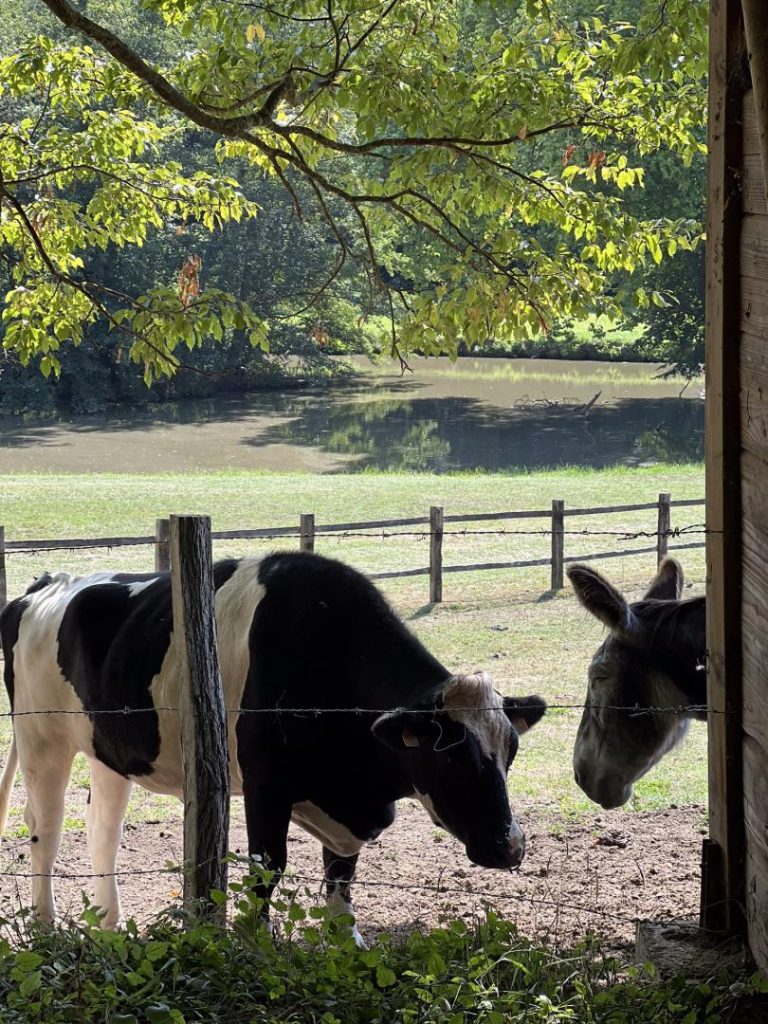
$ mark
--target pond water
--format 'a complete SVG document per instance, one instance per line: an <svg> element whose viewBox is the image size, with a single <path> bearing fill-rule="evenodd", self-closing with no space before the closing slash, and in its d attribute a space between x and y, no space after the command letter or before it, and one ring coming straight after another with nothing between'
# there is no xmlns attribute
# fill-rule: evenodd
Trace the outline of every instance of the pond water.
<svg viewBox="0 0 768 1024"><path fill-rule="evenodd" d="M356 472L368 468L427 471L533 469L567 464L588 467L641 464L665 459L698 460L704 456L704 405L700 383L681 390L681 382L660 380L655 365L518 359L413 359L411 373L402 374L391 364L375 368L365 359L356 357L352 376L324 387L223 398L189 400L100 416L42 422L28 418L0 418L0 463L2 471L99 472L188 472L226 468L326 472Z"/></svg>

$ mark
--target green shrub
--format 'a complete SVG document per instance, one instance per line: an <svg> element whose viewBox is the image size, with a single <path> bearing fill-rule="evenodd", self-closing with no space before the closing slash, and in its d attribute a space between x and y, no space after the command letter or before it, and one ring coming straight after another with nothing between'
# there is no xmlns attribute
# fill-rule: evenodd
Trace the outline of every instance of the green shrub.
<svg viewBox="0 0 768 1024"><path fill-rule="evenodd" d="M309 893L284 893L276 908L283 918L283 937L274 941L260 924L259 903L252 898L247 880L232 885L236 916L233 927L224 931L209 923L190 923L166 914L141 933L133 922L120 932L101 931L95 912L87 906L78 925L48 932L31 927L22 944L0 940L0 1019L6 1024L97 1022L104 1024L276 1024L280 1022L407 1024L649 1024L725 1024L739 1007L765 985L754 979L734 984L723 978L696 985L679 980L656 984L649 968L624 967L603 955L594 939L569 952L536 947L518 934L513 924L491 913L473 928L458 920L424 934L416 930L401 942L382 934L367 951L356 948L349 931L349 917L328 918L326 910L300 903Z"/></svg>

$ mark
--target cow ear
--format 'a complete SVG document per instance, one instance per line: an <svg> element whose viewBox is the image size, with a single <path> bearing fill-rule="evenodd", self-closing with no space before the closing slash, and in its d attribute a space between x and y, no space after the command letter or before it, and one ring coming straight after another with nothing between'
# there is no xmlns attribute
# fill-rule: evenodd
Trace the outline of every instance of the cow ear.
<svg viewBox="0 0 768 1024"><path fill-rule="evenodd" d="M679 600L682 596L684 581L683 571L679 562L671 557L666 557L660 565L657 574L645 595L645 599L660 599Z"/></svg>
<svg viewBox="0 0 768 1024"><path fill-rule="evenodd" d="M504 709L507 716L519 735L526 732L541 720L546 710L546 702L536 694L524 697L504 697Z"/></svg>
<svg viewBox="0 0 768 1024"><path fill-rule="evenodd" d="M575 563L566 570L577 597L586 609L612 630L619 631L631 631L633 624L632 613L624 597L598 572L585 565Z"/></svg>
<svg viewBox="0 0 768 1024"><path fill-rule="evenodd" d="M373 735L381 742L392 749L399 751L421 747L429 731L428 725L429 721L428 716L419 714L406 710L399 710L383 714L375 720L371 728Z"/></svg>

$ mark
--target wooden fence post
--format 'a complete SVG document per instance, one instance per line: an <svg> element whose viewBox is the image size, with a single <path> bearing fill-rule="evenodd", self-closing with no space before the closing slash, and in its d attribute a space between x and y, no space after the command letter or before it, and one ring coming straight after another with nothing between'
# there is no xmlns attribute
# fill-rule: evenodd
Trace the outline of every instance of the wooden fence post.
<svg viewBox="0 0 768 1024"><path fill-rule="evenodd" d="M0 525L0 611L4 608L7 602L7 586L6 563L5 538L5 530L4 526Z"/></svg>
<svg viewBox="0 0 768 1024"><path fill-rule="evenodd" d="M442 603L442 547L444 526L443 507L431 506L430 511L430 560L429 569L430 591L430 603Z"/></svg>
<svg viewBox="0 0 768 1024"><path fill-rule="evenodd" d="M315 542L315 516L311 513L304 513L300 515L300 550L310 552L314 552Z"/></svg>
<svg viewBox="0 0 768 1024"><path fill-rule="evenodd" d="M718 846L718 856L710 852L710 863L719 863L719 878L703 892L702 919L708 929L744 932L747 899L744 779L745 753L750 740L743 731L743 654L749 619L743 619L744 533L741 489L745 474L742 449L744 358L740 350L743 335L740 320L746 296L747 277L740 276L740 258L744 251L742 192L744 89L750 77L742 27L743 6L740 0L720 0L710 6L709 58L708 185L705 316L706 386L705 415L706 509L706 575L707 703L712 713L708 714L709 837Z"/></svg>
<svg viewBox="0 0 768 1024"><path fill-rule="evenodd" d="M179 706L184 788L184 907L193 916L205 915L224 925L227 907L213 903L210 897L212 889L226 892L229 815L229 762L226 714L217 653L210 518L201 516L170 516L171 571L174 643L178 644L179 670Z"/></svg>
<svg viewBox="0 0 768 1024"><path fill-rule="evenodd" d="M170 569L171 562L170 555L170 523L168 518L158 518L156 520L154 553L155 551L155 572L162 572Z"/></svg>
<svg viewBox="0 0 768 1024"><path fill-rule="evenodd" d="M663 559L667 554L669 541L669 534L671 526L671 493L660 493L658 499L657 540L657 562L660 564Z"/></svg>
<svg viewBox="0 0 768 1024"><path fill-rule="evenodd" d="M564 556L564 500L556 499L552 501L551 534L551 590L555 591L563 588L564 582L563 574Z"/></svg>

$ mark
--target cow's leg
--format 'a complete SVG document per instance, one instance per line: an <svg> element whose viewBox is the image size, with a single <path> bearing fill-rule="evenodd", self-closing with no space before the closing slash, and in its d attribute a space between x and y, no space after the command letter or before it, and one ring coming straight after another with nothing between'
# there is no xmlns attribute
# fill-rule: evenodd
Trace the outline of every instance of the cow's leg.
<svg viewBox="0 0 768 1024"><path fill-rule="evenodd" d="M270 881L255 886L255 896L264 900L263 909L264 921L268 923L269 910L268 902L287 862L287 835L291 814L292 804L287 795L279 791L279 787L251 786L244 780L243 791L249 853L252 858L257 858L267 870L274 873Z"/></svg>
<svg viewBox="0 0 768 1024"><path fill-rule="evenodd" d="M337 855L327 847L323 846L324 875L326 888L326 897L328 908L333 916L345 914L355 916L351 900L351 883L354 876L359 855L358 853L347 856ZM355 922L351 928L352 935L357 946L361 948L367 948Z"/></svg>
<svg viewBox="0 0 768 1024"><path fill-rule="evenodd" d="M86 815L88 845L94 873L98 876L95 883L95 905L106 913L101 924L105 928L115 928L122 917L116 874L117 856L122 834L123 819L132 789L132 782L116 773L95 758L90 761L91 771L91 785Z"/></svg>
<svg viewBox="0 0 768 1024"><path fill-rule="evenodd" d="M24 818L30 835L30 862L32 877L32 902L37 918L45 924L54 924L56 912L52 880L52 873L58 852L64 813L66 788L69 778L74 752L63 746L57 750L52 746L39 750L29 749L22 732L17 730L19 755L27 798Z"/></svg>

